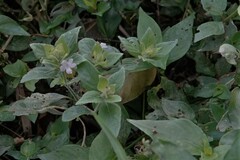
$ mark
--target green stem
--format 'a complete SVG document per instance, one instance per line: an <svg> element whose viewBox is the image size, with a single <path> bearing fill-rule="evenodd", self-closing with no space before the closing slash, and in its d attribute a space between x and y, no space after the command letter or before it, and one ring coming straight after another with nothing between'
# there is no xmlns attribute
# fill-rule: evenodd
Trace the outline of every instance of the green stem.
<svg viewBox="0 0 240 160"><path fill-rule="evenodd" d="M226 17L223 21L224 22L226 22L233 18L235 15L236 17L237 12L237 8L236 10Z"/></svg>
<svg viewBox="0 0 240 160"><path fill-rule="evenodd" d="M65 73L62 74L64 81L64 85L66 89L67 87L67 89L72 96L75 102L77 102L79 99L79 97L69 85L67 85L67 81Z"/></svg>
<svg viewBox="0 0 240 160"><path fill-rule="evenodd" d="M127 150L131 148L137 143L140 141L141 141L142 137L143 139L145 135L142 135L139 137L130 144L124 148L126 149L124 150Z"/></svg>

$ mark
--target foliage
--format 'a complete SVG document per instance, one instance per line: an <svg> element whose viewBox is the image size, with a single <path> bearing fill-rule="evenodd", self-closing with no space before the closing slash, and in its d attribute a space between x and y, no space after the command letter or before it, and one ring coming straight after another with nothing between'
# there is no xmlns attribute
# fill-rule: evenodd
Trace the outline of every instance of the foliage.
<svg viewBox="0 0 240 160"><path fill-rule="evenodd" d="M240 12L239 1L230 0L198 0L194 1L186 0L154 0L150 2L137 0L68 0L63 1L29 0L8 1L0 0L0 137L0 159L11 159L28 160L32 159L51 160L57 159L62 160L72 159L83 160L116 160L156 160L160 159L175 160L239 160L240 128L240 34L238 30Z"/></svg>

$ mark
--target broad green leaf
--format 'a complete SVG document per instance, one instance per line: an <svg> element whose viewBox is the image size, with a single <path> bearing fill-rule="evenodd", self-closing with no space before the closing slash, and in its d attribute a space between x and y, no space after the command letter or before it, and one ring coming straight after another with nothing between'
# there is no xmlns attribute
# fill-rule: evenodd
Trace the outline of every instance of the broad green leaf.
<svg viewBox="0 0 240 160"><path fill-rule="evenodd" d="M211 155L205 155L203 154L200 159L201 160L225 160L224 157L228 150L229 150L230 146L231 145L220 145L216 147L215 147L213 151L213 154Z"/></svg>
<svg viewBox="0 0 240 160"><path fill-rule="evenodd" d="M56 149L57 150L47 153L43 154L39 154L38 157L42 160L64 160L68 159L81 160L89 160L89 149L87 148L82 147L78 145L72 144L68 144Z"/></svg>
<svg viewBox="0 0 240 160"><path fill-rule="evenodd" d="M103 98L101 97L101 93L97 91L87 91L87 92L83 94L83 95L76 103L76 105L81 105L91 103L101 103L103 102Z"/></svg>
<svg viewBox="0 0 240 160"><path fill-rule="evenodd" d="M77 47L78 35L81 27L77 27L75 28L70 30L61 35L57 41L56 40L55 46L64 42L65 43L67 47L71 54L72 53L77 51Z"/></svg>
<svg viewBox="0 0 240 160"><path fill-rule="evenodd" d="M87 115L90 114L89 110L87 109L83 106L75 106L77 105L73 106L64 111L62 117L62 121L65 122L71 121L74 120L74 119L79 117L83 115Z"/></svg>
<svg viewBox="0 0 240 160"><path fill-rule="evenodd" d="M231 147L228 151L224 157L224 160L235 160L239 159L240 155L239 149L240 147L240 136L236 137L232 145L231 146Z"/></svg>
<svg viewBox="0 0 240 160"><path fill-rule="evenodd" d="M174 41L164 42L157 44L157 46L155 47L159 48L159 49L156 54L157 55L151 58L144 58L143 60L148 62L155 66L156 67L158 67L165 70L167 66L167 63L169 56L170 51L176 46L177 42L177 40Z"/></svg>
<svg viewBox="0 0 240 160"><path fill-rule="evenodd" d="M186 5L187 1L188 0L161 0L160 3L161 6L168 7L178 7L182 9L183 11ZM152 0L155 1L157 0Z"/></svg>
<svg viewBox="0 0 240 160"><path fill-rule="evenodd" d="M183 148L179 147L176 145L172 143L166 142L159 140L160 141L156 141L151 147L153 151L157 156L158 154L159 159L174 160L196 160L192 155Z"/></svg>
<svg viewBox="0 0 240 160"><path fill-rule="evenodd" d="M139 8L139 19L137 27L137 36L140 41L147 30L148 28L152 28L151 29L154 33L156 38L156 42L158 43L162 42L162 35L161 30L159 26L153 19L154 18L152 18L143 11L142 8Z"/></svg>
<svg viewBox="0 0 240 160"><path fill-rule="evenodd" d="M9 106L0 106L0 122L11 121L12 121L16 118L15 117L12 113L8 111Z"/></svg>
<svg viewBox="0 0 240 160"><path fill-rule="evenodd" d="M84 62L79 65L78 66L77 71L79 75L78 75L81 81L82 86L88 90L96 90L97 88L97 84L98 86L99 79L98 75L100 74L92 64L87 61L85 62Z"/></svg>
<svg viewBox="0 0 240 160"><path fill-rule="evenodd" d="M111 95L108 97L103 97L101 94L101 92L95 91L87 91L87 92L83 94L83 95L76 103L76 105L81 105L89 103L100 103L104 102L109 103L119 102L121 101L121 97L117 95Z"/></svg>
<svg viewBox="0 0 240 160"><path fill-rule="evenodd" d="M236 137L240 137L240 129L236 129L238 130L232 130L228 132L222 136L219 142L219 145L232 145L234 142L236 138Z"/></svg>
<svg viewBox="0 0 240 160"><path fill-rule="evenodd" d="M115 92L118 93L120 91L124 84L125 78L125 69L122 67L120 70L111 75L108 79L110 84L115 84Z"/></svg>
<svg viewBox="0 0 240 160"><path fill-rule="evenodd" d="M93 13L94 15L101 16L108 10L112 7L111 6L110 3L106 1L107 2L104 1L102 1L98 3L97 6L97 12Z"/></svg>
<svg viewBox="0 0 240 160"><path fill-rule="evenodd" d="M112 9L110 9L104 13L101 17L99 16L97 16L97 22L98 28L102 33L104 36L110 38L110 39L114 37L119 25L121 22L122 18L118 11L113 7L110 8Z"/></svg>
<svg viewBox="0 0 240 160"><path fill-rule="evenodd" d="M193 34L192 30L194 18L195 18L194 14L191 15L178 23L170 28L165 31L167 32L164 32L163 39L165 41L172 41L178 39L178 41L177 45L173 48L169 54L168 64L169 64L177 60L185 55L189 49L192 43L193 38Z"/></svg>
<svg viewBox="0 0 240 160"><path fill-rule="evenodd" d="M27 64L20 60L17 60L15 63L6 65L3 69L5 73L6 73L11 76L17 78L21 77L25 74L27 73L28 69L28 68Z"/></svg>
<svg viewBox="0 0 240 160"><path fill-rule="evenodd" d="M168 117L182 118L186 118L192 120L195 118L195 115L193 110L190 105L182 101L178 101L170 100L163 98L162 99L162 108L165 113Z"/></svg>
<svg viewBox="0 0 240 160"><path fill-rule="evenodd" d="M4 34L13 35L26 36L30 36L30 34L23 29L19 24L12 19L4 15L0 15L0 20L1 18L0 25L0 32Z"/></svg>
<svg viewBox="0 0 240 160"><path fill-rule="evenodd" d="M143 71L148 69L153 68L153 65L147 62L143 62L142 59L136 58L124 58L122 61L122 65L125 69L126 71L131 72L136 72Z"/></svg>
<svg viewBox="0 0 240 160"><path fill-rule="evenodd" d="M97 9L97 0L87 1L89 0L83 0L83 2L86 6L90 8L90 11L93 11Z"/></svg>
<svg viewBox="0 0 240 160"><path fill-rule="evenodd" d="M155 34L150 27L148 28L147 29L141 38L140 40L139 38L140 44L140 46L143 51L142 47L143 49L144 47L144 50L148 48L153 48L156 43L156 39Z"/></svg>
<svg viewBox="0 0 240 160"><path fill-rule="evenodd" d="M104 120L102 120L102 118L95 113L93 111L93 115L95 119L101 127L103 132L104 132L110 143L111 144L114 151L115 152L118 159L119 160L126 160L128 159L125 151L118 140L109 129L104 122Z"/></svg>
<svg viewBox="0 0 240 160"><path fill-rule="evenodd" d="M22 36L14 36L12 40L7 47L6 50L18 52L18 51L22 51L28 49L29 45L29 44L31 41L32 40L28 37Z"/></svg>
<svg viewBox="0 0 240 160"><path fill-rule="evenodd" d="M31 158L36 155L40 148L38 148L37 144L35 142L28 140L26 141L21 145L20 150L21 153L28 158Z"/></svg>
<svg viewBox="0 0 240 160"><path fill-rule="evenodd" d="M95 45L96 41L94 39L88 38L85 38L81 39L78 43L78 45L79 53L85 55L91 55L93 48Z"/></svg>
<svg viewBox="0 0 240 160"><path fill-rule="evenodd" d="M99 81L97 87L97 88L100 92L104 92L106 88L107 88L109 84L108 79L100 75L99 76Z"/></svg>
<svg viewBox="0 0 240 160"><path fill-rule="evenodd" d="M201 0L202 5L204 9L207 13L208 14L209 14L213 16L221 16L226 8L227 6L227 0Z"/></svg>
<svg viewBox="0 0 240 160"><path fill-rule="evenodd" d="M205 38L209 37L213 35L220 35L224 34L225 30L224 31L224 26L222 22L213 21L209 21L209 22L204 23L199 26L198 27L197 29L199 32L195 34L194 41L195 43Z"/></svg>
<svg viewBox="0 0 240 160"><path fill-rule="evenodd" d="M0 156L10 149L14 144L14 142L13 138L8 135L0 135Z"/></svg>
<svg viewBox="0 0 240 160"><path fill-rule="evenodd" d="M150 120L128 120L129 122L144 132L154 140L158 140L167 141L172 143L180 147L194 155L201 155L201 154L205 149L209 147L208 140L207 136L204 133L199 127L189 120L187 119L174 119L172 120L160 120L156 121Z"/></svg>
<svg viewBox="0 0 240 160"><path fill-rule="evenodd" d="M68 98L66 96L55 93L39 94L41 93L33 93L31 96L26 98L22 100L19 100L10 105L10 106L8 109L8 111L13 112L13 115L17 115L17 116L33 114L42 113L53 110L56 108L60 107L64 107L64 104L65 106L67 102L62 103L60 100ZM62 104L58 104L60 101L61 103Z"/></svg>
<svg viewBox="0 0 240 160"><path fill-rule="evenodd" d="M121 126L121 107L118 105L114 103L103 103L99 106L99 110L98 114L101 118L106 126L108 126L109 129L115 137L117 137L119 133Z"/></svg>
<svg viewBox="0 0 240 160"><path fill-rule="evenodd" d="M58 72L55 68L45 67L36 67L32 69L29 72L23 76L20 83L22 83L33 80L49 79L50 79L54 78L57 74Z"/></svg>
<svg viewBox="0 0 240 160"><path fill-rule="evenodd" d="M133 56L136 57L141 54L140 44L137 38L135 37L124 38L119 36L117 37L120 39L121 43L122 44L124 49L127 50L128 53Z"/></svg>
<svg viewBox="0 0 240 160"><path fill-rule="evenodd" d="M100 156L101 158L101 160L107 160L114 159L115 155L115 154L112 147L110 142L109 141L109 140L104 133L104 132L101 131L96 137L93 141L89 150L89 159L92 160L99 160Z"/></svg>
<svg viewBox="0 0 240 160"><path fill-rule="evenodd" d="M39 43L33 43L31 44L30 45L31 49L32 48L34 54L37 59L42 59L44 56L45 58L48 53L53 51L54 50L54 46L49 44Z"/></svg>

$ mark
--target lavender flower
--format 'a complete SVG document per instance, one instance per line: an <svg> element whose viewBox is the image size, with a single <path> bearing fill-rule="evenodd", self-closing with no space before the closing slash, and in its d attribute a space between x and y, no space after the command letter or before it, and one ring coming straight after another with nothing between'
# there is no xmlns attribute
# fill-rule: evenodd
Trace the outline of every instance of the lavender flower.
<svg viewBox="0 0 240 160"><path fill-rule="evenodd" d="M61 63L60 70L63 72L67 71L65 72L68 74L72 74L72 68L76 67L76 65L77 64L73 63L73 59L72 58L68 60L63 60Z"/></svg>
<svg viewBox="0 0 240 160"><path fill-rule="evenodd" d="M105 44L107 43L100 43L101 48L103 49L107 49L109 47Z"/></svg>

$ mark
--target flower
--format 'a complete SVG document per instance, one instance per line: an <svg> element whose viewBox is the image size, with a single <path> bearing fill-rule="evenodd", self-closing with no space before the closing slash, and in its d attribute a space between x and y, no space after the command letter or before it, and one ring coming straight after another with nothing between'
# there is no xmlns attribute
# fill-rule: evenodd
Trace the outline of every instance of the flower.
<svg viewBox="0 0 240 160"><path fill-rule="evenodd" d="M238 58L238 54L239 54L236 48L233 46L229 44L222 44L219 49L219 53L227 60L227 62L233 65L236 65L237 64L236 59Z"/></svg>
<svg viewBox="0 0 240 160"><path fill-rule="evenodd" d="M68 74L72 74L72 68L76 67L76 65L77 64L73 63L73 59L72 58L68 60L63 60L61 63L60 70L63 72L67 71L65 72Z"/></svg>

